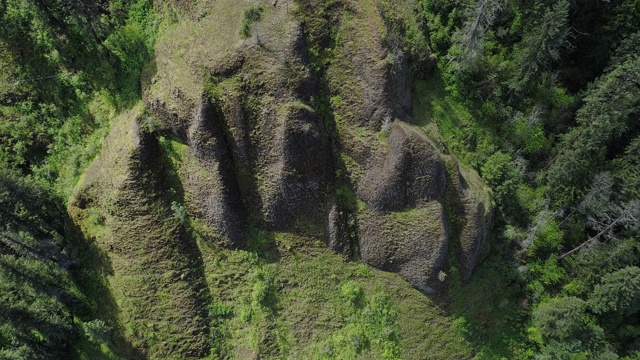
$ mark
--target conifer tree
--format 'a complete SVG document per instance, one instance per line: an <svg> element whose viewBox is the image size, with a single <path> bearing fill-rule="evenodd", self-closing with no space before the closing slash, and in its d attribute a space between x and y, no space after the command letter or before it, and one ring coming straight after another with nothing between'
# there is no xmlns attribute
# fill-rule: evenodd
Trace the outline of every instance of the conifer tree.
<svg viewBox="0 0 640 360"><path fill-rule="evenodd" d="M542 17L539 21L533 23L524 36L515 54L515 66L516 70L515 77L511 85L513 91L518 94L525 92L536 80L538 75L547 68L550 64L559 59L563 48L569 46L568 40L569 32L568 20L570 5L568 0L561 0L551 7L547 8Z"/></svg>

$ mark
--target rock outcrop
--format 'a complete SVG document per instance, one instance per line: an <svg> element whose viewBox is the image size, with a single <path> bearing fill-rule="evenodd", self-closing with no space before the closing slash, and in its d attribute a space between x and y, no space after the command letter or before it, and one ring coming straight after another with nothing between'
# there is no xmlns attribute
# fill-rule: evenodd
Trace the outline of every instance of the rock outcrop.
<svg viewBox="0 0 640 360"><path fill-rule="evenodd" d="M400 211L409 207L414 208L432 200L442 201L444 197L446 174L444 162L426 136L407 124L398 122L391 127L388 140L388 148L383 150L385 154L366 174L358 187L359 194L367 204L372 211L379 212Z"/></svg>
<svg viewBox="0 0 640 360"><path fill-rule="evenodd" d="M332 249L350 257L359 245L362 260L371 266L396 273L423 292L432 293L444 288L443 275L450 265L459 266L465 282L486 252L492 217L491 199L476 173L453 164L455 174L448 174L444 158L420 129L405 122L411 115L410 70L405 56L388 45L379 27L383 22L376 10L351 0L349 16L337 14L336 24L344 35L341 42L330 40L332 57L321 61L310 56L308 28L280 5L266 12L251 38L243 39L227 28L242 20L242 10L230 5L232 21L220 14L202 24L195 15L190 21L204 28L179 23L167 30L173 41L159 39L154 71L145 74L143 93L145 111L127 115L113 128L100 155L77 188L68 209L79 226L89 232L92 209L98 209L103 219L102 232L90 235L111 261L114 273L107 277L116 302L123 304L120 318L135 328L126 336L138 348L152 357L174 356L190 358L206 356L207 316L203 307L209 296L202 272L201 242L230 249L249 248L250 230L299 233L325 241ZM144 335L143 319L156 331L176 339L179 349L167 349ZM459 264L447 264L448 254L455 248ZM129 282L145 294L128 293ZM446 218L450 209L456 214L456 222Z"/></svg>
<svg viewBox="0 0 640 360"><path fill-rule="evenodd" d="M234 247L245 247L248 225L271 231L302 231L323 238L332 249L350 257L358 241L363 260L373 266L398 273L416 287L429 292L440 288L439 272L445 270L450 243L447 218L445 206L455 206L460 219L459 257L465 281L483 254L491 222L490 200L484 189L469 189L462 174L451 176L456 184L446 184L445 162L422 131L403 122L411 113L410 75L406 55L388 43L377 27L384 21L378 13L354 0L344 4L351 17L338 20L343 40L333 45L332 58L324 70L326 76L324 84L313 70L309 48L304 26L276 8L272 15L263 19L254 37L239 41L233 46L211 42L223 55L202 59L205 73L199 87L161 72L174 66L164 58L158 60L159 67L144 95L146 105L159 120L160 127L185 143L197 161L201 174L186 170L185 201L190 214L201 219L218 238L219 243ZM448 205L444 199L447 186L455 186L457 203ZM359 211L356 199L347 200L343 194L345 186L367 205ZM332 39L314 38L323 46L331 46ZM380 141L380 128L389 132L387 141ZM318 107L323 98L331 103L331 108ZM189 58L198 59L199 46ZM344 166L345 155L352 163ZM328 36L329 32L319 31L320 36Z"/></svg>
<svg viewBox="0 0 640 360"><path fill-rule="evenodd" d="M445 267L448 248L447 222L443 205L446 182L446 172L444 162L428 139L408 124L396 123L391 128L388 141L388 148L362 179L358 191L368 208L364 213L360 221L360 248L363 261L375 267L390 271L397 272L411 284L425 292L433 292L442 286L436 275Z"/></svg>
<svg viewBox="0 0 640 360"><path fill-rule="evenodd" d="M249 249L251 231L295 233L322 240L334 250L350 258L358 248L365 264L396 273L422 292L433 293L445 287L442 274L452 266L459 266L465 282L486 253L492 218L491 198L477 174L458 165L455 159L441 155L421 129L408 124L412 105L408 59L397 47L391 48L378 9L353 0L329 9L337 32L321 31L318 39L308 23L286 11L284 2L276 2L252 28L252 36L243 40L236 29L242 20L243 8L225 0L224 14L184 1L190 15L169 28L158 42L154 64L144 73L143 93L144 109L125 116L112 129L100 154L77 187L68 209L74 220L108 257L114 271L106 277L115 300L121 307L119 319L132 326L125 338L150 358L194 358L207 356L209 324L204 304L211 302L203 271L202 246ZM149 332L174 339L175 349L155 342ZM98 232L90 222L95 211L101 216ZM456 250L457 264L448 264L449 252ZM131 293L132 288L144 290L144 294ZM455 221L446 216L455 212Z"/></svg>
<svg viewBox="0 0 640 360"><path fill-rule="evenodd" d="M248 222L246 211L242 199L235 174L235 167L231 151L231 146L227 140L223 127L222 116L219 110L208 98L204 97L188 133L188 137L192 152L199 164L199 168L205 169L207 176L199 176L189 172L185 179L185 188L188 194L187 198L192 199L196 216L203 219L215 233L219 235L221 241L227 241L234 247L243 246L245 240Z"/></svg>
<svg viewBox="0 0 640 360"><path fill-rule="evenodd" d="M280 57L274 57L261 47L276 40L265 36L261 39L262 45L251 44L251 39L236 48L234 54L212 65L208 81L204 84L197 111L190 114L185 108L172 112L173 106L166 106L157 94L150 92L146 94L147 105L161 121L161 126L181 138L180 134L187 134L184 139L198 159L206 163L203 168L210 173L211 183L188 182L186 191L191 195L188 200L193 211L203 213L207 225L229 242L240 246L249 218L259 227L274 231L292 230L301 223L313 223L318 228L325 227L327 195L334 167L332 159L329 138L320 119L308 102L315 92L315 80L309 71L306 42L299 24L291 22L284 26L285 36L279 39ZM282 76L289 72L291 77Z"/></svg>
<svg viewBox="0 0 640 360"><path fill-rule="evenodd" d="M455 172L452 177L455 192L453 208L456 213L456 220L458 228L459 239L457 259L461 269L461 280L466 283L470 278L477 264L488 255L489 245L489 237L493 222L493 205L489 190L484 185L478 174L460 165L453 157L452 161Z"/></svg>

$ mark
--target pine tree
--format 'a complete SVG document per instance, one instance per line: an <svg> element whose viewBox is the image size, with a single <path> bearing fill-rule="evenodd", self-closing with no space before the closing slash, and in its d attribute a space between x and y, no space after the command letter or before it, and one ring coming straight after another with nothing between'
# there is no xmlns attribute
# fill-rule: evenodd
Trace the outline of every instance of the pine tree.
<svg viewBox="0 0 640 360"><path fill-rule="evenodd" d="M556 157L551 160L546 175L547 183L557 203L564 204L572 202L588 185L589 181L604 161L606 147L626 133L635 119L640 105L640 57L628 55L626 60L596 81L587 91L582 108L578 112L576 118L579 125L565 136L564 144Z"/></svg>
<svg viewBox="0 0 640 360"><path fill-rule="evenodd" d="M487 32L504 6L504 0L479 0L474 7L469 7L464 16L466 19L461 29L454 33L453 38L454 46L458 46L456 57L456 61L459 67L463 68L468 66L476 60L478 56L482 56L482 50L485 39L486 41Z"/></svg>
<svg viewBox="0 0 640 360"><path fill-rule="evenodd" d="M569 32L568 20L570 4L568 0L560 0L554 6L547 8L539 22L534 22L523 38L515 54L515 60L516 74L514 80L511 85L512 91L518 94L525 92L536 80L538 75L552 63L560 58L562 49L569 46L568 40Z"/></svg>
<svg viewBox="0 0 640 360"><path fill-rule="evenodd" d="M633 265L602 277L601 283L596 286L589 300L589 305L592 311L598 314L604 314L612 312L624 315L630 315L640 310L640 268Z"/></svg>

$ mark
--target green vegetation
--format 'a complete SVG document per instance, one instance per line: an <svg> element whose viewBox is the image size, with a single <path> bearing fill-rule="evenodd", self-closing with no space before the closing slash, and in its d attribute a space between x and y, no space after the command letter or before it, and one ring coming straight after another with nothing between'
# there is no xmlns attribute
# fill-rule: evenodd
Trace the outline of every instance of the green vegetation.
<svg viewBox="0 0 640 360"><path fill-rule="evenodd" d="M156 21L150 0L141 0L130 4L97 2L67 4L63 1L7 1L0 5L3 26L0 35L0 61L7 70L2 80L0 96L0 162L3 166L20 170L56 184L61 195L68 196L82 172L99 152L101 142L115 113L129 107L140 98L140 74L153 49Z"/></svg>
<svg viewBox="0 0 640 360"><path fill-rule="evenodd" d="M2 289L0 359L120 359L136 356L122 339L108 304L109 295L104 282L104 257L93 245L85 245L64 210L69 196L85 170L98 154L113 118L140 100L140 74L153 49L157 24L151 1L142 0L134 2L5 1L0 4L0 61L3 71L0 81L0 198L3 210L0 220L0 285ZM98 209L87 209L91 236L100 236L105 220Z"/></svg>
<svg viewBox="0 0 640 360"><path fill-rule="evenodd" d="M47 348L54 349L60 356L65 353L64 347L73 337L74 326L69 313L70 304L63 301L63 294L72 299L74 287L65 268L71 259L65 259L59 244L62 236L61 217L54 198L42 185L20 177L13 171L1 170L0 175L0 204L3 210L0 226L0 285L2 292L0 303L2 309L1 354L3 358L28 357L36 357ZM46 289L56 289L55 293Z"/></svg>
<svg viewBox="0 0 640 360"><path fill-rule="evenodd" d="M162 6L151 0L73 1L0 0L0 340L0 359L145 359L187 353L200 358L379 359L467 358L492 359L637 359L640 355L640 182L640 1L403 0L319 1L275 2L168 2ZM479 174L493 192L496 208L490 255L463 285L454 254L438 277L447 289L436 295L421 294L396 276L364 265L358 260L358 216L369 211L354 189L366 172L362 155L386 148L392 117L372 126L370 113L357 114L366 97L362 85L372 73L360 72L351 58L395 74L405 58L411 70L413 109L408 121L422 130L443 154L452 155ZM190 112L204 92L214 104L216 120L231 110L248 116L227 132L254 125L267 97L291 96L274 74L285 69L318 89L297 105L318 116L336 157L334 185L324 196L335 198L352 251L347 257L328 250L323 238L264 229L249 221L245 246L231 249L203 219L186 184L210 174L175 129L146 111L156 103L184 102ZM294 32L300 22L303 36L293 46L308 46L308 62L294 69L285 45L263 34ZM220 59L253 34L268 58L283 58L281 69L244 53L226 63ZM385 220L385 234L427 219L424 207L391 213ZM450 191L446 211L453 238L460 225ZM166 115L189 123L194 114L177 111ZM148 142L151 154L136 154L138 142ZM260 76L235 71L246 63ZM453 180L452 157L447 156L449 182ZM146 88L158 96L142 103ZM260 136L252 134L242 141L255 142ZM148 165L135 162L148 155Z"/></svg>
<svg viewBox="0 0 640 360"><path fill-rule="evenodd" d="M112 330L101 320L95 319L97 314L92 307L92 302L81 289L75 269L80 263L65 241L64 220L60 205L60 199L53 195L51 189L44 182L22 177L17 171L2 169L0 173L0 206L2 210L0 222L0 307L2 311L0 318L0 359L32 359L71 358L79 350L87 355L98 354L107 359L118 359L111 348Z"/></svg>
<svg viewBox="0 0 640 360"><path fill-rule="evenodd" d="M638 135L638 57L628 50L638 42L638 26L629 19L640 14L640 2L577 4L562 0L547 2L483 1L469 2L464 9L447 2L425 0L420 2L429 32L429 44L437 56L438 69L435 75L414 84L414 121L431 137L464 162L478 170L494 192L498 210L492 254L489 260L477 270L469 286L487 274L485 269L499 264L512 278L512 287L519 289L505 297L505 303L520 302L523 306L515 312L520 328L492 326L493 334L482 342L492 344L478 352L489 357L573 359L635 357L640 349L633 337L638 325L634 271L637 264L639 210L637 193L626 184L636 186L637 162L627 155L635 152ZM594 38L601 40L604 51L594 49ZM495 342L499 338L510 339L506 342Z"/></svg>
<svg viewBox="0 0 640 360"><path fill-rule="evenodd" d="M422 357L430 351L428 347L416 349L413 345L414 339L428 339L434 344L439 340L432 336L433 331L447 339L447 349L436 357L445 358L447 350L457 354L468 354L469 350L459 329L453 327L436 302L427 298L394 275L375 270L361 263L348 261L341 255L333 253L325 244L312 238L286 233L275 233L252 226L248 232L248 249L230 250L217 245L207 235L212 232L203 222L187 214L186 225L197 242L202 258L207 287L212 299L208 307L210 353L212 358L234 357L238 354L258 354L270 358L318 358L329 359L356 358L382 358L389 359ZM169 167L170 177L176 181L187 178L195 168L188 149L175 138L161 138L161 146ZM173 216L183 199L179 196L171 203ZM417 304L421 315L416 318ZM173 183L173 188L180 188L179 183Z"/></svg>
<svg viewBox="0 0 640 360"><path fill-rule="evenodd" d="M244 10L244 17L241 24L240 33L242 36L246 38L251 36L251 31L252 25L261 19L262 13L265 9L260 5L255 5L248 8Z"/></svg>
<svg viewBox="0 0 640 360"><path fill-rule="evenodd" d="M414 82L413 91L415 97L412 120L418 126L437 143L444 148L446 152L456 155L462 162L475 168L479 168L496 149L495 134L483 123L475 121L472 113L466 105L445 91L445 85L440 72L436 70L425 80L419 79Z"/></svg>

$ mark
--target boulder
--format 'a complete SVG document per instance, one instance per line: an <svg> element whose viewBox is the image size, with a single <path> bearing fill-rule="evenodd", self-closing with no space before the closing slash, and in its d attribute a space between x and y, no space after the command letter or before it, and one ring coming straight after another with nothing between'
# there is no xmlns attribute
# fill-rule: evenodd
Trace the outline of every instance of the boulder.
<svg viewBox="0 0 640 360"><path fill-rule="evenodd" d="M438 278L439 272L445 269L449 245L444 208L438 201L431 201L416 208L382 214L366 211L359 217L359 240L361 257L364 262L372 266L383 270L397 273L410 284L423 292L432 293L441 289L443 284Z"/></svg>

